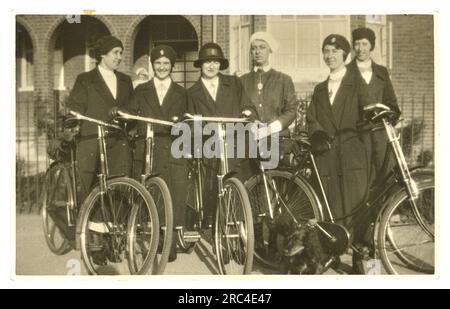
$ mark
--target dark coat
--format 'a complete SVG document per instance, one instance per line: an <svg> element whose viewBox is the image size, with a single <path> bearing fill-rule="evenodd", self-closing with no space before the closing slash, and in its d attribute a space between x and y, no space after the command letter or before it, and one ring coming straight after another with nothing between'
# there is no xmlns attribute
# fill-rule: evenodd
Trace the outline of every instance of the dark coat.
<svg viewBox="0 0 450 309"><path fill-rule="evenodd" d="M247 108L254 110L253 106L250 102L244 90L242 83L238 77L226 75L219 73L219 83L215 102L212 98L200 78L191 88L188 89L188 109L190 113L213 117L240 117L243 110Z"/></svg>
<svg viewBox="0 0 450 309"><path fill-rule="evenodd" d="M332 213L336 219L352 213L366 198L368 191L369 172L368 155L365 141L357 127L362 118L362 108L365 104L366 94L363 86L352 71L347 70L335 98L333 106L329 102L328 81L324 81L315 87L311 103L307 111L308 131L310 136L319 131L324 131L332 140L330 150L316 157L317 164ZM343 223L350 227L350 219L344 221L337 221Z"/></svg>
<svg viewBox="0 0 450 309"><path fill-rule="evenodd" d="M115 71L117 79L117 96L115 100L101 75L97 67L89 72L82 73L78 76L68 99L67 107L84 115L93 118L104 121L108 121L108 113L111 108L116 106L120 108L128 106L133 95L133 87L130 77L120 72ZM82 120L80 128L80 132L81 138L77 146L77 162L82 186L79 195L79 200L83 201L95 180L98 168L99 158L97 140L97 125ZM124 134L109 134L106 139L108 166L109 175L129 175L131 170L131 154L127 139Z"/></svg>
<svg viewBox="0 0 450 309"><path fill-rule="evenodd" d="M287 129L290 124L295 120L297 110L298 102L296 98L294 85L291 77L285 74L272 69L267 72L262 73L261 80L263 88L260 94L257 88L260 73L252 71L246 74L241 77L244 87L252 103L255 107L259 115L260 120L267 123L277 120L281 122L283 130L287 130L281 134L288 134Z"/></svg>
<svg viewBox="0 0 450 309"><path fill-rule="evenodd" d="M199 114L203 116L218 117L241 117L241 112L246 109L249 109L256 113L245 92L240 79L235 76L224 75L219 72L219 83L216 97L216 101L214 101L200 78L188 91L188 109L191 114ZM216 177L220 166L219 160L211 159L203 159L206 175L204 185L205 201L205 205L210 207L216 203L217 193L217 181ZM238 177L244 181L251 173L248 159L235 159L229 158L228 163L229 171L236 172ZM211 214L212 208L206 208L206 214ZM203 141L209 138L209 136L204 136Z"/></svg>
<svg viewBox="0 0 450 309"><path fill-rule="evenodd" d="M356 59L354 59L347 67L354 72L360 80L360 82L366 85L367 93L367 98L366 100L368 104L378 103L382 103L388 106L394 111L400 114L400 110L398 105L397 100L389 74L386 67L379 65L372 61L372 77L369 84L366 83L361 74L357 66ZM372 165L371 182L384 179L384 178L389 171L395 164L395 160L392 152L388 146L387 136L383 126L379 126L367 136L370 139L369 144L371 148L370 152ZM387 152L391 152L389 157Z"/></svg>
<svg viewBox="0 0 450 309"><path fill-rule="evenodd" d="M367 92L368 98L366 99L368 104L377 103L382 103L388 106L393 110L400 113L400 110L397 103L397 99L393 87L392 82L390 78L389 73L386 67L379 65L372 61L372 66L373 74L369 84L367 86ZM365 83L364 79L363 79L357 66L356 59L353 59L351 63L346 67L350 70L356 73L359 78Z"/></svg>
<svg viewBox="0 0 450 309"><path fill-rule="evenodd" d="M131 79L129 76L115 70L117 81L117 95L115 100L106 83L103 79L97 67L91 71L80 74L77 78L69 97L67 106L72 110L76 111L86 116L105 121L109 120L108 115L109 110L113 107L125 108L130 104L133 94L133 88ZM84 136L93 134L97 135L97 125L83 121L81 124L81 135Z"/></svg>
<svg viewBox="0 0 450 309"><path fill-rule="evenodd" d="M154 125L155 136L154 141L153 173L159 174L166 182L170 190L173 204L174 214L174 226L180 226L184 224L184 206L186 194L187 182L187 165L185 159L175 159L171 153L171 146L173 138L170 134L171 127ZM187 103L186 90L182 87L174 82L172 82L164 98L162 105L160 105L153 80L140 85L136 89L132 107L135 112L141 116L170 121L176 116L180 119L187 110ZM134 177L139 180L144 168L145 158L145 144L146 124L141 121L138 125L139 140L136 143L134 158Z"/></svg>

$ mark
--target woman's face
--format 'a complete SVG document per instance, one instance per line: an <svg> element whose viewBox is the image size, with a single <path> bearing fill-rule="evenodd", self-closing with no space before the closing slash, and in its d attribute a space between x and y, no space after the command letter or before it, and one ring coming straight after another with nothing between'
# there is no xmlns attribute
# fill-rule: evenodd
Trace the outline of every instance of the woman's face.
<svg viewBox="0 0 450 309"><path fill-rule="evenodd" d="M153 62L153 69L155 73L155 75L158 79L163 80L167 78L171 72L172 66L170 60L166 57L160 57Z"/></svg>
<svg viewBox="0 0 450 309"><path fill-rule="evenodd" d="M265 41L261 40L254 40L251 44L251 49L250 49L254 62L257 66L265 66L269 64L269 56L271 52L271 50L269 46Z"/></svg>
<svg viewBox="0 0 450 309"><path fill-rule="evenodd" d="M333 45L325 45L322 52L323 52L323 57L324 61L329 68L330 68L331 72L338 70L344 66L345 66L344 52L342 49L338 49Z"/></svg>
<svg viewBox="0 0 450 309"><path fill-rule="evenodd" d="M201 67L202 73L202 77L207 79L211 79L215 77L219 72L220 66L220 62L215 60L211 60L213 61L207 61L203 62Z"/></svg>
<svg viewBox="0 0 450 309"><path fill-rule="evenodd" d="M121 47L114 47L114 48L110 50L107 54L100 56L102 57L101 62L105 68L109 69L110 70L117 70L121 62L122 58L122 53L123 51Z"/></svg>
<svg viewBox="0 0 450 309"><path fill-rule="evenodd" d="M364 38L359 40L354 41L354 47L356 58L360 61L365 61L369 59L371 50L371 45L370 41Z"/></svg>

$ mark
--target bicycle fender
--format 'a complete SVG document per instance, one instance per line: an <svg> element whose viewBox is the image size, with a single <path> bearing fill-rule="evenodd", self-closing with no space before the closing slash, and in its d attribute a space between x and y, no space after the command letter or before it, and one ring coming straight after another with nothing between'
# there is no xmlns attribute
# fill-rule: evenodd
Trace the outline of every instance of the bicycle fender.
<svg viewBox="0 0 450 309"><path fill-rule="evenodd" d="M225 181L230 178L231 178L237 174L237 172L233 171L232 171L228 172L228 173L224 175L223 180L224 181Z"/></svg>

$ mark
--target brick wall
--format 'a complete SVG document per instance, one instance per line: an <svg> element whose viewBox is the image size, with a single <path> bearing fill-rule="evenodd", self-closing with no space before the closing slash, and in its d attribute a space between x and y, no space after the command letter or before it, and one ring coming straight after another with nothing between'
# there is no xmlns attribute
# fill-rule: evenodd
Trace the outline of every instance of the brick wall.
<svg viewBox="0 0 450 309"><path fill-rule="evenodd" d="M393 44L392 53L392 66L391 73L393 82L402 110L404 118L408 120L418 118L424 118L425 126L423 133L423 140L419 140L417 144L423 143L425 149L432 149L434 144L434 82L434 47L433 16L427 15L392 15L388 17L388 21L392 22L392 40Z"/></svg>

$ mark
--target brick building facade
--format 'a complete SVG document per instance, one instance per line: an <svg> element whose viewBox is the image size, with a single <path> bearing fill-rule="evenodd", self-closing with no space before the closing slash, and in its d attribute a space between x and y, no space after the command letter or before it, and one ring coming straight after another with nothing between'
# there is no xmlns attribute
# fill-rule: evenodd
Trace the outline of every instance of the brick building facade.
<svg viewBox="0 0 450 309"><path fill-rule="evenodd" d="M253 31L270 31L280 43L280 53L273 55L272 66L293 76L299 96L312 91L314 85L326 78L326 69L321 58L320 44L324 37L332 32L341 33L350 39L352 29L362 25L371 27L377 34L376 60L389 68L404 116L407 120L418 119L424 123L422 134L416 137L415 143L432 152L434 147L434 32L432 15L378 15L294 16L239 15L231 16L191 15L160 16L154 15L88 15L67 17L59 15L16 15L16 106L17 158L26 162L29 175L45 170L48 161L45 152L45 140L39 128L40 117L44 114L52 114L57 109L72 87L77 75L94 67L95 63L91 55L93 42L103 34L116 35L124 44L123 59L120 70L134 78L136 69L141 66L149 69L148 52L154 44L164 43L174 46L177 51L179 60L173 77L178 82L188 88L199 76L199 72L191 65L201 44L214 40L222 46L225 54L231 61L228 73L243 72L249 69L248 40Z"/></svg>

